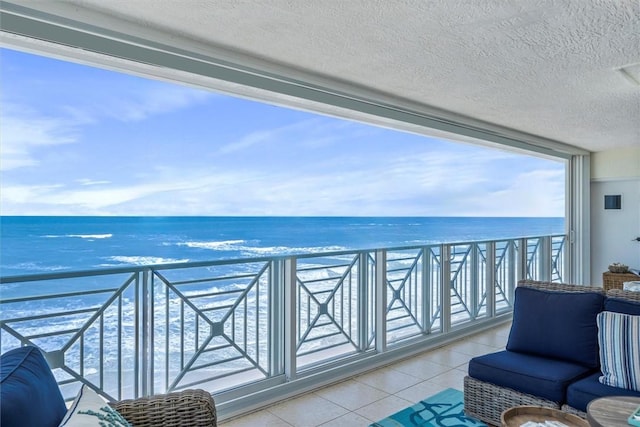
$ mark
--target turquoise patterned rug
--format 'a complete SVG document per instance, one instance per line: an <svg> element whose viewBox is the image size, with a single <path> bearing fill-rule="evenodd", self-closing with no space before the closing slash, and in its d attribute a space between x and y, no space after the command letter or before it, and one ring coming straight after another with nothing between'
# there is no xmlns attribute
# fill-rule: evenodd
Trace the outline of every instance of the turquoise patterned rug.
<svg viewBox="0 0 640 427"><path fill-rule="evenodd" d="M414 405L396 413L376 423L370 425L370 427L407 427L411 426L434 427L486 427L486 424L472 418L465 416L463 409L463 392L455 389L449 388Z"/></svg>

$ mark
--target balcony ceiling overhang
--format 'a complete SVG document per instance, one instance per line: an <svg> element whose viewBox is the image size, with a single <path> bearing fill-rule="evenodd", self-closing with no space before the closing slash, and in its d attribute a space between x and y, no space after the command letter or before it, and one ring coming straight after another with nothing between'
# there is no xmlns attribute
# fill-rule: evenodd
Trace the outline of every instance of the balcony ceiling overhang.
<svg viewBox="0 0 640 427"><path fill-rule="evenodd" d="M428 110L467 118L560 142L592 152L640 145L640 3L636 0L603 1L599 0L482 1L420 0L386 1L356 0L309 1L305 0L221 1L188 0L71 0L67 1L13 1L17 5L101 28L110 28L133 36L190 49L269 72L325 86L351 89L421 106Z"/></svg>

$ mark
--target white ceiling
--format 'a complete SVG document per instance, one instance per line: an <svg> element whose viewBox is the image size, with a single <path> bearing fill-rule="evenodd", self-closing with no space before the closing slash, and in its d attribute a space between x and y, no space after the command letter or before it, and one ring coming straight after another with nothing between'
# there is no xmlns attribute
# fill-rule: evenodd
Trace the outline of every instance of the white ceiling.
<svg viewBox="0 0 640 427"><path fill-rule="evenodd" d="M130 32L159 30L165 35L164 44L174 38L233 53L266 68L288 70L301 76L314 76L334 83L373 91L594 151L601 151L619 147L640 146L640 0L524 0L516 1L494 0L260 0L71 0L64 3L49 1L17 1L21 5L53 13L73 13L71 17L98 26L125 20ZM627 75L619 70L627 66Z"/></svg>

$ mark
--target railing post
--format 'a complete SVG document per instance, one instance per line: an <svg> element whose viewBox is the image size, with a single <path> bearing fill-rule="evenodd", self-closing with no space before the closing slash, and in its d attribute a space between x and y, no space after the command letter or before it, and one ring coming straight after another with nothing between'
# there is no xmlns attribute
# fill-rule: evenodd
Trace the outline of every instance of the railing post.
<svg viewBox="0 0 640 427"><path fill-rule="evenodd" d="M479 297L480 293L479 284L479 276L478 272L479 266L479 260L480 258L478 254L479 246L473 243L469 245L470 257L470 265L462 268L470 268L470 289L471 293L470 297L471 301L471 320L475 320L477 318L479 311Z"/></svg>
<svg viewBox="0 0 640 427"><path fill-rule="evenodd" d="M515 288L518 276L518 265L516 260L517 252L516 240L509 240L507 244L508 244L507 252L508 260L508 274L507 281L508 279L507 290L507 298L509 302L512 302Z"/></svg>
<svg viewBox="0 0 640 427"><path fill-rule="evenodd" d="M285 309L283 302L285 285L282 274L283 264L283 260L277 259L271 261L272 264L270 280L270 288L268 306L270 311L269 316L270 327L268 328L270 332L269 342L270 354L270 362L269 367L271 376L281 374L284 366L284 345L285 341L284 332L284 318L283 313Z"/></svg>
<svg viewBox="0 0 640 427"><path fill-rule="evenodd" d="M368 301L372 296L368 295L368 252L360 252L358 262L358 302L357 300L358 313L357 317L358 321L358 347L360 351L365 351L368 343L368 324L367 319L368 309Z"/></svg>
<svg viewBox="0 0 640 427"><path fill-rule="evenodd" d="M296 364L297 342L297 283L297 261L295 257L290 257L285 260L284 267L284 363L285 376L290 381L295 379L297 368Z"/></svg>
<svg viewBox="0 0 640 427"><path fill-rule="evenodd" d="M431 332L431 300L432 296L431 285L431 259L430 255L431 251L426 247L421 248L422 256L422 284L421 282L422 290L422 314L421 312L423 324L422 327L423 333L428 334Z"/></svg>
<svg viewBox="0 0 640 427"><path fill-rule="evenodd" d="M141 396L148 396L153 394L153 374L154 366L153 359L154 355L153 346L153 340L154 320L153 311L154 307L153 296L153 275L151 269L145 269L142 274L143 275L142 282L141 303L140 308L142 317L141 338L141 353L142 365L140 374L141 392Z"/></svg>
<svg viewBox="0 0 640 427"><path fill-rule="evenodd" d="M496 293L496 241L486 242L485 268L486 266L486 295L487 317L491 318L495 317L496 309L496 301L495 297Z"/></svg>
<svg viewBox="0 0 640 427"><path fill-rule="evenodd" d="M557 255L555 262L556 269L558 273L558 282L565 282L564 277L565 279L565 272L567 271L565 267L565 263L566 257L564 256L565 240L565 236L560 236L560 242ZM552 239L552 245L553 243L553 237Z"/></svg>
<svg viewBox="0 0 640 427"><path fill-rule="evenodd" d="M451 252L451 245L444 244L440 246L441 268L440 284L441 294L441 316L442 332L446 334L450 331L451 327L451 258L450 260Z"/></svg>
<svg viewBox="0 0 640 427"><path fill-rule="evenodd" d="M552 256L551 240L550 236L541 237L538 265L539 269L539 276L540 280L545 281L551 281L551 254Z"/></svg>
<svg viewBox="0 0 640 427"><path fill-rule="evenodd" d="M528 279L529 276L528 271L528 243L526 238L518 239L518 252L517 281L522 280Z"/></svg>
<svg viewBox="0 0 640 427"><path fill-rule="evenodd" d="M376 310L376 341L376 349L380 354L386 350L387 337L386 328L387 303L386 264L386 250L377 250L375 253L376 275L375 280L376 304L375 303Z"/></svg>

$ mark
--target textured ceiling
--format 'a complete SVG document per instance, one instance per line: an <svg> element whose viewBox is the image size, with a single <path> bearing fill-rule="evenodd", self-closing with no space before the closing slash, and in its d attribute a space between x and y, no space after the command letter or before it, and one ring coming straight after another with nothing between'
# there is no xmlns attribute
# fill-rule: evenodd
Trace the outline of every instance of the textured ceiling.
<svg viewBox="0 0 640 427"><path fill-rule="evenodd" d="M636 0L522 0L518 1L488 0L479 1L429 0L262 0L258 1L224 0L68 0L79 17L85 9L92 13L84 16L104 16L137 24L133 28L161 30L169 39L173 36L232 51L266 64L274 64L379 92L595 151L640 144L640 81L640 74L640 2ZM20 1L26 7L55 10L54 2ZM628 66L626 75L618 70Z"/></svg>

